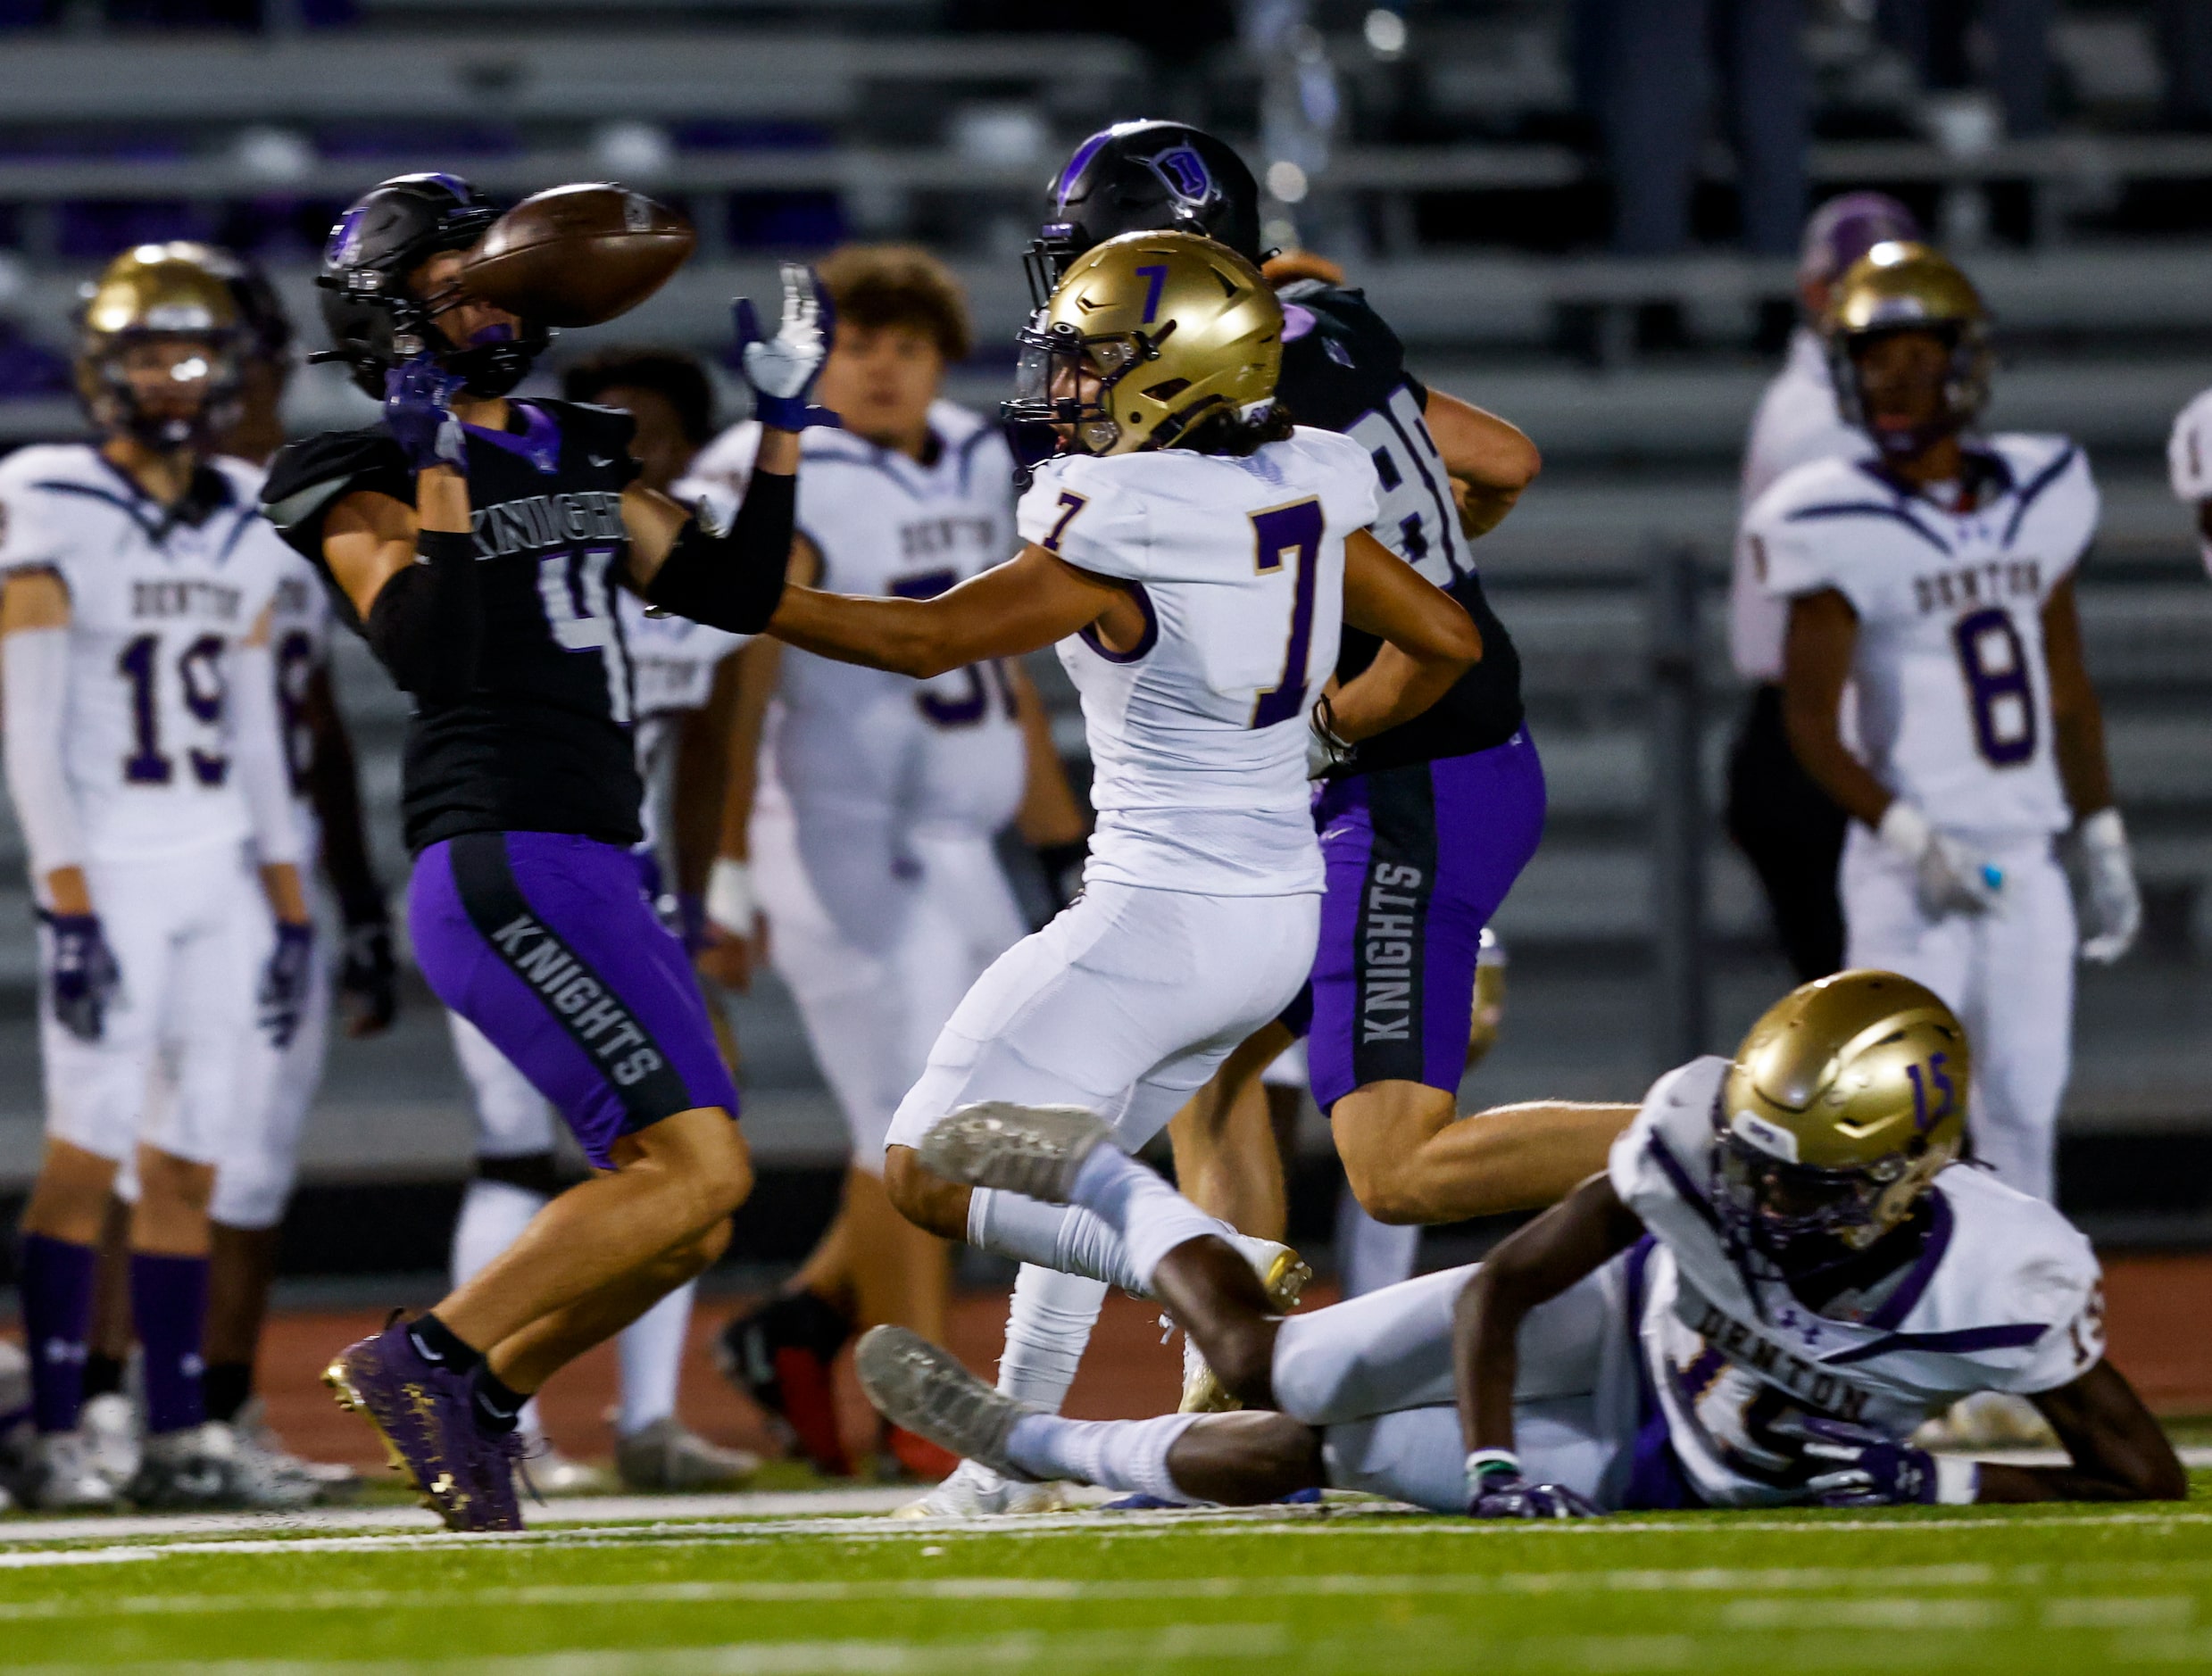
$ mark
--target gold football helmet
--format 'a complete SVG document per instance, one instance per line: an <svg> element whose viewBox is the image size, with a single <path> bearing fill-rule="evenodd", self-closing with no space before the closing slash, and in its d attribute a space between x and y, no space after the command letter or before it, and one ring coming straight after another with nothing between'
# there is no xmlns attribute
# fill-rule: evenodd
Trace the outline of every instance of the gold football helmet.
<svg viewBox="0 0 2212 1676"><path fill-rule="evenodd" d="M205 450L235 417L247 336L230 280L193 253L178 245L146 245L125 252L84 290L79 349L73 369L79 395L95 423L104 431L130 435L154 448ZM163 353L164 343L184 353Z"/></svg>
<svg viewBox="0 0 2212 1676"><path fill-rule="evenodd" d="M1717 1112L1723 1217L1739 1244L1770 1259L1786 1274L1850 1252L1862 1249L1905 1220L1942 1169L1958 1158L1964 1142L1971 1064L1964 1030L1950 1008L1925 987L1892 973L1861 968L1823 978L1792 991L1758 1020L1738 1050Z"/></svg>
<svg viewBox="0 0 2212 1676"><path fill-rule="evenodd" d="M1989 314L1976 289L1956 264L1925 244L1898 240L1876 244L1834 283L1823 327L1840 411L1848 424L1868 431L1884 449L1914 453L1935 438L1970 426L1987 402L1992 359L1988 340ZM1934 426L1907 432L1872 431L1867 415L1857 361L1857 351L1874 337L1905 331L1931 331L1949 344L1951 359L1943 393L1943 415Z"/></svg>
<svg viewBox="0 0 2212 1676"><path fill-rule="evenodd" d="M1069 263L1050 301L1018 338L1022 353L1014 398L1001 408L1027 464L1061 449L1104 456L1170 446L1215 415L1257 417L1273 399L1281 365L1283 311L1273 290L1252 264L1226 245L1195 233L1171 230L1126 234L1096 245Z"/></svg>

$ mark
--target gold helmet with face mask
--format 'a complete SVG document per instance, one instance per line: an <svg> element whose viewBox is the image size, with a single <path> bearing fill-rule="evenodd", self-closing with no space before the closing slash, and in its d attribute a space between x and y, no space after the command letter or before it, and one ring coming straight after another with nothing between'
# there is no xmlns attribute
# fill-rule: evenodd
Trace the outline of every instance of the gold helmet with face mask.
<svg viewBox="0 0 2212 1676"><path fill-rule="evenodd" d="M1884 452L1917 453L1932 441L1970 426L1986 403L1992 358L1988 341L1988 311L1973 284L1957 265L1926 244L1892 239L1876 245L1835 280L1823 327L1840 413L1848 424L1867 432ZM1855 354L1869 339L1902 331L1929 331L1947 344L1951 360L1942 392L1942 412L1931 425L1887 432L1869 426Z"/></svg>
<svg viewBox="0 0 2212 1676"><path fill-rule="evenodd" d="M1793 990L1756 1023L1738 1050L1716 1113L1720 1211L1733 1243L1790 1276L1863 1249L1906 1220L1940 1171L1958 1158L1964 1141L1971 1065L1964 1029L1949 1008L1929 990L1893 973L1862 969L1838 974Z"/></svg>
<svg viewBox="0 0 2212 1676"><path fill-rule="evenodd" d="M1284 311L1259 270L1227 246L1196 233L1164 230L1126 234L1095 245L1069 264L1049 303L1019 336L1021 358L1014 399L1001 405L1019 456L1028 465L1057 451L1110 455L1176 445L1218 415L1250 419L1263 413L1273 398L1281 366Z"/></svg>
<svg viewBox="0 0 2212 1676"><path fill-rule="evenodd" d="M79 350L73 367L79 394L95 424L106 433L130 435L153 448L204 450L235 420L247 334L229 279L182 246L147 245L123 253L83 292ZM184 343L199 351L175 361L166 375L179 385L197 385L199 398L188 411L146 411L130 377L129 359L141 345L165 340Z"/></svg>

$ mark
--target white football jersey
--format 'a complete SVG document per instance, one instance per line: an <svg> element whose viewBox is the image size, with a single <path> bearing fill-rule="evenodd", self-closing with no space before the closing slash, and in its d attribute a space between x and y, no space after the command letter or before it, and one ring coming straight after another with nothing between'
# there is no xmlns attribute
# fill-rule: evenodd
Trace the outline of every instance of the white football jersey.
<svg viewBox="0 0 2212 1676"><path fill-rule="evenodd" d="M645 793L641 809L642 846L657 851L672 817L678 737L684 716L706 705L722 660L747 643L748 637L673 616L649 616L643 602L624 589L617 593L618 626L628 651L633 681L636 750Z"/></svg>
<svg viewBox="0 0 2212 1676"><path fill-rule="evenodd" d="M1769 592L1783 598L1834 588L1850 602L1859 618L1853 672L1858 751L1886 789L1920 807L1939 828L1991 841L2064 830L2071 819L2056 765L2042 608L2074 568L2097 528L2100 500L2084 454L2065 438L2000 435L1975 457L1999 477L1973 511L1957 515L1896 487L1865 461L1824 460L1788 472L1753 507L1746 526Z"/></svg>
<svg viewBox="0 0 2212 1676"><path fill-rule="evenodd" d="M325 585L310 562L286 545L271 609L271 645L283 756L293 803L293 817L311 867L320 853L320 820L308 789L315 745L307 714L309 692L317 673L327 668L330 654L333 612ZM242 464L253 473L253 498L258 502L262 471Z"/></svg>
<svg viewBox="0 0 2212 1676"><path fill-rule="evenodd" d="M1019 507L1019 535L1081 569L1128 583L1147 619L1143 640L1128 652L1110 651L1090 629L1060 643L1057 651L1079 693L1094 771L1091 799L1098 815L1085 879L1213 894L1283 894L1320 891L1323 867L1310 818L1305 763L1308 707L1336 663L1342 620L1345 539L1375 520L1379 485L1368 452L1350 437L1303 427L1243 459L1174 449L1109 457L1058 456L1041 466Z"/></svg>
<svg viewBox="0 0 2212 1676"><path fill-rule="evenodd" d="M0 461L0 572L51 570L67 587L71 611L64 759L88 854L99 859L136 859L249 836L251 817L229 761L231 654L268 608L292 557L259 511L256 469L226 458L209 466L220 490L196 521L174 520L89 444L28 446Z"/></svg>
<svg viewBox="0 0 2212 1676"><path fill-rule="evenodd" d="M899 822L932 821L994 833L1012 818L1022 796L1027 762L1008 673L994 662L972 666L923 682L794 650L786 651L773 747L776 774L800 812L855 807L895 811ZM952 402L938 401L928 414L939 452L927 466L843 431L817 427L802 433L796 527L822 556L821 589L852 595L929 598L1004 561L1014 553L1010 455L997 428ZM693 476L739 488L749 476L760 429L749 422L725 434L694 464Z"/></svg>
<svg viewBox="0 0 2212 1676"><path fill-rule="evenodd" d="M1963 1163L1942 1172L1930 1192L1932 1223L1920 1257L1865 1294L1847 1293L1816 1315L1776 1280L1750 1274L1729 1247L1714 1199L1716 1119L1730 1061L1707 1056L1663 1076L1610 1151L1609 1177L1617 1194L1657 1242L1646 1265L1638 1331L1646 1370L1667 1418L1674 1453L1705 1501L1727 1506L1797 1499L1806 1477L1827 1467L1804 1458L1792 1423L1813 1415L1870 1428L1900 1440L1962 1396L1984 1390L2028 1395L2063 1387L2088 1371L2104 1354L2100 1271L2088 1240L2052 1206L2005 1187L1986 1171Z"/></svg>
<svg viewBox="0 0 2212 1676"><path fill-rule="evenodd" d="M2175 498L2194 509L2212 497L2212 389L2195 397L2177 416L2169 436L2167 456L2170 485ZM2212 541L2200 541L2200 551L2208 569L2212 569Z"/></svg>
<svg viewBox="0 0 2212 1676"><path fill-rule="evenodd" d="M1734 544L1730 606L1730 647L1735 673L1747 681L1775 684L1781 680L1788 612L1787 602L1766 592L1742 517L1786 471L1822 459L1867 459L1874 451L1864 433L1845 423L1838 409L1825 347L1817 333L1801 326L1792 334L1784 366L1764 391L1752 421L1740 474L1739 526Z"/></svg>

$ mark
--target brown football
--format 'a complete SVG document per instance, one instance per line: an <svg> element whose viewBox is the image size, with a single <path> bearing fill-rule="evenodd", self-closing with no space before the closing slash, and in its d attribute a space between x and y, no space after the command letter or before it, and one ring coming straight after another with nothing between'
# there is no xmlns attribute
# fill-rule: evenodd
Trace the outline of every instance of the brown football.
<svg viewBox="0 0 2212 1676"><path fill-rule="evenodd" d="M642 195L610 183L577 183L547 189L521 201L494 222L463 265L462 278L469 289L487 302L547 327L584 327L608 321L637 306L660 288L687 259L694 245L694 230L678 212Z"/></svg>

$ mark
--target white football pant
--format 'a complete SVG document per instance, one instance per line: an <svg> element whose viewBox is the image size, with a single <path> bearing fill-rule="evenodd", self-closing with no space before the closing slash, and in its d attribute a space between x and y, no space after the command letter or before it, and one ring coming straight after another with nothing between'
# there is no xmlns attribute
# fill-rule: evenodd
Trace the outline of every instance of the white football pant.
<svg viewBox="0 0 2212 1676"><path fill-rule="evenodd" d="M2069 1069L2077 930L2069 883L2047 836L1983 850L2004 873L2000 908L1982 916L1954 915L1930 920L1918 907L1913 867L1859 824L1852 824L1839 873L1847 927L1847 965L1894 971L1934 991L1958 1015L1966 1030L1974 1066L1967 1123L1974 1155L2010 1187L2050 1201L2054 1196L2056 1125Z"/></svg>
<svg viewBox="0 0 2212 1676"><path fill-rule="evenodd" d="M39 1027L49 1135L105 1158L121 1161L141 1141L179 1158L212 1165L224 1155L241 1120L242 1043L255 1025L256 955L266 950L273 935L270 913L243 843L230 841L146 861L88 861L84 865L92 902L122 976L97 1041L83 1041L62 1028L43 995ZM172 1099L154 1099L157 1065L174 1091ZM41 970L51 969L50 935L40 928Z"/></svg>

